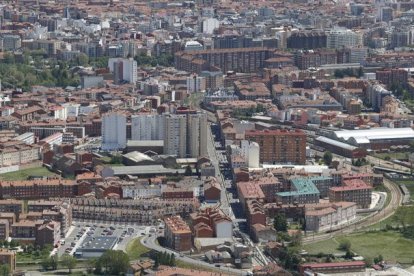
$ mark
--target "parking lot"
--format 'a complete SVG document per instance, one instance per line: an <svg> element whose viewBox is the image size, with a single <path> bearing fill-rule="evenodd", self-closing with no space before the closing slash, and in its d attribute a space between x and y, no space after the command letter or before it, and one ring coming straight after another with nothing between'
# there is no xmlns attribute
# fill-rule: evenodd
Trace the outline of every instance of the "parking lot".
<svg viewBox="0 0 414 276"><path fill-rule="evenodd" d="M59 257L65 253L73 255L87 237L116 237L117 241L113 249L124 250L129 242L133 239L150 233L154 227L146 226L126 225L124 224L120 225L103 223L74 222L68 232L66 238L62 240L60 247L56 250Z"/></svg>

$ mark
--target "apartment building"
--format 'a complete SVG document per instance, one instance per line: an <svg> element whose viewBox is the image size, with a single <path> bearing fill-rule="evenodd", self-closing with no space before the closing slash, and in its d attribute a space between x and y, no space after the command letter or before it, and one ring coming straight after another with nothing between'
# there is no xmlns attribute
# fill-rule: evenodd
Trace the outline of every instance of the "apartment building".
<svg viewBox="0 0 414 276"><path fill-rule="evenodd" d="M192 233L190 228L186 222L179 216L172 216L164 219L165 226L164 235L166 241L166 245L171 248L177 251L187 251L191 250L192 246Z"/></svg>
<svg viewBox="0 0 414 276"><path fill-rule="evenodd" d="M119 150L125 148L127 141L127 120L125 114L113 112L114 113L107 113L102 116L102 149L111 151L114 150Z"/></svg>
<svg viewBox="0 0 414 276"><path fill-rule="evenodd" d="M199 238L204 237L230 238L232 237L233 233L233 226L232 221L221 209L217 208L206 208L190 215L191 221L191 226L194 236Z"/></svg>
<svg viewBox="0 0 414 276"><path fill-rule="evenodd" d="M164 140L164 115L154 114L140 114L131 116L131 140Z"/></svg>
<svg viewBox="0 0 414 276"><path fill-rule="evenodd" d="M16 269L16 252L11 250L5 249L0 249L0 265L6 264L5 265L9 266L11 275L13 275L13 274Z"/></svg>
<svg viewBox="0 0 414 276"><path fill-rule="evenodd" d="M356 212L357 208L356 203L352 202L338 202L334 203L314 204L306 205L305 210L306 231L312 231L316 232L321 231L332 229L339 226L349 222L356 218Z"/></svg>
<svg viewBox="0 0 414 276"><path fill-rule="evenodd" d="M3 199L11 198L20 199L28 199L56 197L69 197L73 196L77 194L77 186L75 182L71 180L55 179L37 179L39 180L16 181L0 181L0 198Z"/></svg>
<svg viewBox="0 0 414 276"><path fill-rule="evenodd" d="M10 224L8 220L6 219L0 219L0 240L7 240L9 238L10 234Z"/></svg>
<svg viewBox="0 0 414 276"><path fill-rule="evenodd" d="M343 181L343 186L337 187L333 187L329 189L329 202L339 202L344 201L351 202L355 202L360 209L369 208L371 203L371 199L373 187L366 184L363 180L359 179L352 179Z"/></svg>
<svg viewBox="0 0 414 276"><path fill-rule="evenodd" d="M256 130L249 130L245 132L245 139L251 141L258 143L260 148L260 162L274 164L278 163L289 164L304 164L306 161L306 136L303 131L267 130L262 131Z"/></svg>

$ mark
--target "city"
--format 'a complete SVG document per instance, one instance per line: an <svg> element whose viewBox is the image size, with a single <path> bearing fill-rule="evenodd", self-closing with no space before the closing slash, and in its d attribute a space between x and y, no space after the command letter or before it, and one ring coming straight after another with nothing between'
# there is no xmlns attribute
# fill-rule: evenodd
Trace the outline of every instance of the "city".
<svg viewBox="0 0 414 276"><path fill-rule="evenodd" d="M349 1L215 0L123 0L17 0L0 2L0 275L96 275L201 276L245 275L252 276L328 275L357 276L414 275L414 50L414 2L402 0Z"/></svg>

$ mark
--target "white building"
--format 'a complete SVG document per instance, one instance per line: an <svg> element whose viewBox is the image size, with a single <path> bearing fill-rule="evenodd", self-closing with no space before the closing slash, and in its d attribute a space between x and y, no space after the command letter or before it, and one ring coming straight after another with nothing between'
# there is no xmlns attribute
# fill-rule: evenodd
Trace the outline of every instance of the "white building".
<svg viewBox="0 0 414 276"><path fill-rule="evenodd" d="M122 187L123 198L129 198L136 199L145 198L160 197L161 195L161 185L145 185L141 183L126 183L128 184L123 184Z"/></svg>
<svg viewBox="0 0 414 276"><path fill-rule="evenodd" d="M189 52L193 51L202 50L204 49L203 45L197 41L187 41L185 44L184 51Z"/></svg>
<svg viewBox="0 0 414 276"><path fill-rule="evenodd" d="M345 28L334 28L327 33L327 48L338 49L344 47L346 47L362 45L362 34L353 31Z"/></svg>
<svg viewBox="0 0 414 276"><path fill-rule="evenodd" d="M187 92L190 93L204 92L206 89L206 79L203 77L198 76L195 74L192 75L187 77L186 83L187 87Z"/></svg>
<svg viewBox="0 0 414 276"><path fill-rule="evenodd" d="M259 144L255 142L250 142L246 140L242 140L241 143L241 155L244 156L244 157L249 168L260 168L259 164L260 148Z"/></svg>
<svg viewBox="0 0 414 276"><path fill-rule="evenodd" d="M214 18L206 18L202 23L202 32L205 34L213 34L214 30L218 28L219 28L219 20L218 20Z"/></svg>
<svg viewBox="0 0 414 276"><path fill-rule="evenodd" d="M126 145L127 140L126 135L126 115L121 113L107 113L102 116L102 149L111 151L112 150L118 150L123 149Z"/></svg>
<svg viewBox="0 0 414 276"><path fill-rule="evenodd" d="M131 117L131 140L164 140L164 116L157 114L138 114L140 115L135 115Z"/></svg>
<svg viewBox="0 0 414 276"><path fill-rule="evenodd" d="M61 106L52 106L50 109L51 114L54 119L65 120L67 119L67 109L65 107Z"/></svg>
<svg viewBox="0 0 414 276"><path fill-rule="evenodd" d="M223 218L222 220L216 221L215 222L215 227L216 237L219 238L232 238L233 234L233 226L232 222Z"/></svg>
<svg viewBox="0 0 414 276"><path fill-rule="evenodd" d="M188 147L188 157L206 157L207 155L207 115L204 113L198 113L196 114L188 114L188 127L187 125L188 141L187 145Z"/></svg>
<svg viewBox="0 0 414 276"><path fill-rule="evenodd" d="M164 146L164 153L168 155L176 155L181 158L187 157L187 148L186 144L187 132L187 116L185 115L169 114L165 116L165 123Z"/></svg>
<svg viewBox="0 0 414 276"><path fill-rule="evenodd" d="M115 81L117 83L119 83L119 81L125 81L131 83L135 83L138 81L137 70L137 63L134 59L130 58L129 59L119 58L110 58L108 61L108 66L110 70L111 73L114 73Z"/></svg>
<svg viewBox="0 0 414 276"><path fill-rule="evenodd" d="M73 103L66 103L62 105L66 110L67 116L70 117L77 117L79 115L80 105L81 104Z"/></svg>

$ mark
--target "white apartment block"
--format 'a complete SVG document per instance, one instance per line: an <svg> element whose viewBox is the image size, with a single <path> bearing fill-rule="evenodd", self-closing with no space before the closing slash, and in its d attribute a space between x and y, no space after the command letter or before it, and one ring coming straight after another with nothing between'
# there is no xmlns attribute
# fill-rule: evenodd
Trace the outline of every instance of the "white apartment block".
<svg viewBox="0 0 414 276"><path fill-rule="evenodd" d="M4 148L0 150L0 167L4 167L29 163L36 161L40 159L40 146L36 145L16 145L16 146Z"/></svg>
<svg viewBox="0 0 414 276"><path fill-rule="evenodd" d="M136 199L145 198L160 197L161 195L161 185L144 185L140 183L132 183L130 184L126 184L122 185L122 188L123 198L129 198Z"/></svg>
<svg viewBox="0 0 414 276"><path fill-rule="evenodd" d="M198 113L196 114L188 114L188 131L187 129L188 137L188 157L203 157L207 156L207 115L204 113Z"/></svg>
<svg viewBox="0 0 414 276"><path fill-rule="evenodd" d="M122 80L131 83L136 83L138 79L137 72L137 67L138 69L137 63L134 59L130 58L129 59L117 58L110 58L108 61L108 66L110 70L111 73L114 73L115 77L115 81Z"/></svg>
<svg viewBox="0 0 414 276"><path fill-rule="evenodd" d="M102 116L102 149L110 151L123 149L126 145L127 140L126 135L126 115L121 113L107 113Z"/></svg>
<svg viewBox="0 0 414 276"><path fill-rule="evenodd" d="M164 154L171 155L175 155L180 158L184 158L187 157L186 143L187 133L187 115L167 114L164 119L165 124L164 145Z"/></svg>
<svg viewBox="0 0 414 276"><path fill-rule="evenodd" d="M157 114L140 114L132 116L131 121L131 140L164 140L164 116Z"/></svg>
<svg viewBox="0 0 414 276"><path fill-rule="evenodd" d="M355 46L362 45L362 34L360 33L355 32L351 30L343 28L334 28L327 33L327 48L338 49L344 47L350 47Z"/></svg>

